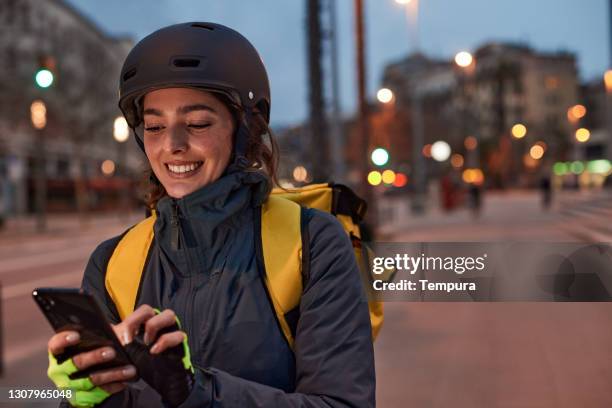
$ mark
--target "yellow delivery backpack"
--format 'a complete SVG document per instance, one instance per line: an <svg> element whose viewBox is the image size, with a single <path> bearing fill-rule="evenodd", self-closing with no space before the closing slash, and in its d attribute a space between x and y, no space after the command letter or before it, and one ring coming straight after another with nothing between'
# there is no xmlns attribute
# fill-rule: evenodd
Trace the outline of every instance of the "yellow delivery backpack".
<svg viewBox="0 0 612 408"><path fill-rule="evenodd" d="M303 212L304 207L314 208L333 214L340 222L353 244L356 259L364 278L370 277L366 249L361 244L361 232L359 226L367 208L366 203L345 186L337 184L325 183L309 185L301 188L288 190L274 189L262 207L261 212L255 218L256 228L261 231L255 245L258 266L262 272L269 299L274 308L279 325L290 346L293 347L295 329L299 315L299 305L303 288L303 283L309 276L309 239ZM127 231L116 247L108 263L105 281L105 285L122 319L134 311L140 281L154 233L153 228L156 217L154 213ZM377 335L383 323L383 303L370 301L369 306L373 340Z"/></svg>

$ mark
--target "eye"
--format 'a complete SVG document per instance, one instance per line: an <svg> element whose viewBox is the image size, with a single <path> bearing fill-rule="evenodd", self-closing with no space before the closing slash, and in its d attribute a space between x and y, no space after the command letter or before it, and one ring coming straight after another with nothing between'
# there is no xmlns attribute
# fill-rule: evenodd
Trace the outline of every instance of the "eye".
<svg viewBox="0 0 612 408"><path fill-rule="evenodd" d="M149 126L145 126L145 131L153 133L161 132L159 131L163 130L163 126L159 125L153 125Z"/></svg>
<svg viewBox="0 0 612 408"><path fill-rule="evenodd" d="M188 127L194 129L198 130L207 128L211 126L211 124L209 123L191 123L193 124L188 124Z"/></svg>

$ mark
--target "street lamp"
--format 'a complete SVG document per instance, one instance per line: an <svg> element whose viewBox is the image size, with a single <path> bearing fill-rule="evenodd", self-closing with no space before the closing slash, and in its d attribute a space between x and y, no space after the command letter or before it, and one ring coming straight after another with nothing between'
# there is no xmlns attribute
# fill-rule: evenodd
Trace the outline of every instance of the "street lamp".
<svg viewBox="0 0 612 408"><path fill-rule="evenodd" d="M115 164L112 160L108 159L103 161L101 165L101 169L102 173L106 176L110 176L115 172L115 168L116 168Z"/></svg>
<svg viewBox="0 0 612 408"><path fill-rule="evenodd" d="M300 182L304 182L307 180L308 174L307 170L302 166L296 166L293 171L293 177L295 181Z"/></svg>
<svg viewBox="0 0 612 408"><path fill-rule="evenodd" d="M125 143L129 137L129 127L126 119L122 116L117 116L114 121L113 126L113 137L118 143L118 156L117 165L113 164L113 169L108 173L104 173L107 175L112 175L113 173L117 176L125 179L125 185L121 194L121 215L125 214L129 204L129 187ZM111 165L107 165L108 168ZM121 183L124 180L120 180Z"/></svg>
<svg viewBox="0 0 612 408"><path fill-rule="evenodd" d="M473 57L470 53L465 51L460 51L462 52L457 53L455 57L455 62L458 66L462 68L466 68L470 66L473 62Z"/></svg>
<svg viewBox="0 0 612 408"><path fill-rule="evenodd" d="M390 89L386 88L381 88L377 93L377 97L378 101L385 104L389 103L393 100L394 96L392 91Z"/></svg>
<svg viewBox="0 0 612 408"><path fill-rule="evenodd" d="M41 100L36 100L31 103L30 110L31 121L34 128L38 130L42 130L46 127L47 119L46 115L47 111L45 103Z"/></svg>
<svg viewBox="0 0 612 408"><path fill-rule="evenodd" d="M389 160L389 154L387 150L383 148L377 148L372 152L371 157L371 159L374 164L378 166L384 166Z"/></svg>
<svg viewBox="0 0 612 408"><path fill-rule="evenodd" d="M612 69L608 69L604 74L604 80L606 91L606 92L611 93L612 93Z"/></svg>
<svg viewBox="0 0 612 408"><path fill-rule="evenodd" d="M409 32L410 39L413 46L412 52L418 52L419 48L418 29L418 24L419 4L420 0L395 0L396 3L401 6L405 9L407 24Z"/></svg>
<svg viewBox="0 0 612 408"><path fill-rule="evenodd" d="M538 160L542 158L544 154L544 148L539 144L535 144L530 148L530 152L529 153L532 159Z"/></svg>
<svg viewBox="0 0 612 408"><path fill-rule="evenodd" d="M114 119L113 134L114 139L118 142L122 143L128 140L129 136L129 128L126 120L123 116L119 116Z"/></svg>
<svg viewBox="0 0 612 408"><path fill-rule="evenodd" d="M451 150L450 146L447 142L443 141L437 141L431 145L431 155L433 159L439 162L443 162L449 158L451 154Z"/></svg>
<svg viewBox="0 0 612 408"><path fill-rule="evenodd" d="M516 123L511 129L512 136L516 138L516 139L520 139L527 135L527 130L526 126L520 123Z"/></svg>
<svg viewBox="0 0 612 408"><path fill-rule="evenodd" d="M576 130L575 135L576 140L581 143L587 142L590 138L590 132L588 129L584 128L580 128Z"/></svg>

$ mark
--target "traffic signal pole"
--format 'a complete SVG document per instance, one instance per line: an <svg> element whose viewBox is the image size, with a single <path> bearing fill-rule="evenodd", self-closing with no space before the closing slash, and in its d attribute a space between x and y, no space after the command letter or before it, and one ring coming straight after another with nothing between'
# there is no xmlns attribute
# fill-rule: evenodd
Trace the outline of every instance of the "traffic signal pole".
<svg viewBox="0 0 612 408"><path fill-rule="evenodd" d="M328 136L323 93L323 72L321 64L322 43L321 20L321 5L319 0L307 0L307 21L309 92L309 126L311 146L311 150L310 154L311 158L312 178L313 182L318 183L329 181L331 167L328 143Z"/></svg>
<svg viewBox="0 0 612 408"><path fill-rule="evenodd" d="M42 129L36 129L37 145L36 170L35 185L36 197L35 195L36 211L36 227L38 232L43 232L47 230L46 215L47 200L46 171L46 158L45 139L43 134L44 130Z"/></svg>
<svg viewBox="0 0 612 408"><path fill-rule="evenodd" d="M366 89L365 38L363 0L354 0L355 25L356 43L356 56L358 99L358 133L359 155L358 159L359 175L359 193L366 201L368 205L367 221L370 225L375 226L377 222L377 212L375 198L371 189L367 181L367 177L370 159L368 154L369 148L369 123Z"/></svg>

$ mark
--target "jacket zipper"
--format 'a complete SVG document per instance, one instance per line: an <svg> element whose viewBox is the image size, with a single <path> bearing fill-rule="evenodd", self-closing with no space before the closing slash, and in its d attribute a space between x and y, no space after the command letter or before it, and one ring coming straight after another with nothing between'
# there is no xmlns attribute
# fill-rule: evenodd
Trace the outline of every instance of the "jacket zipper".
<svg viewBox="0 0 612 408"><path fill-rule="evenodd" d="M193 311L194 299L193 289L194 291L193 278L193 263L189 251L189 247L184 247L184 254L187 266L187 280L188 284L186 293L187 297L183 314L186 321L182 322L184 331L190 333L195 333L194 322L195 319ZM173 250L177 250L181 249L181 227L179 215L179 205L177 201L173 199L173 204L171 218L171 246ZM190 341L189 347L196 352L197 345ZM191 340L194 338L194 334L187 337Z"/></svg>
<svg viewBox="0 0 612 408"><path fill-rule="evenodd" d="M173 200L173 204L171 218L171 248L176 251L176 250L180 249L180 224L178 210L178 206L177 202Z"/></svg>

